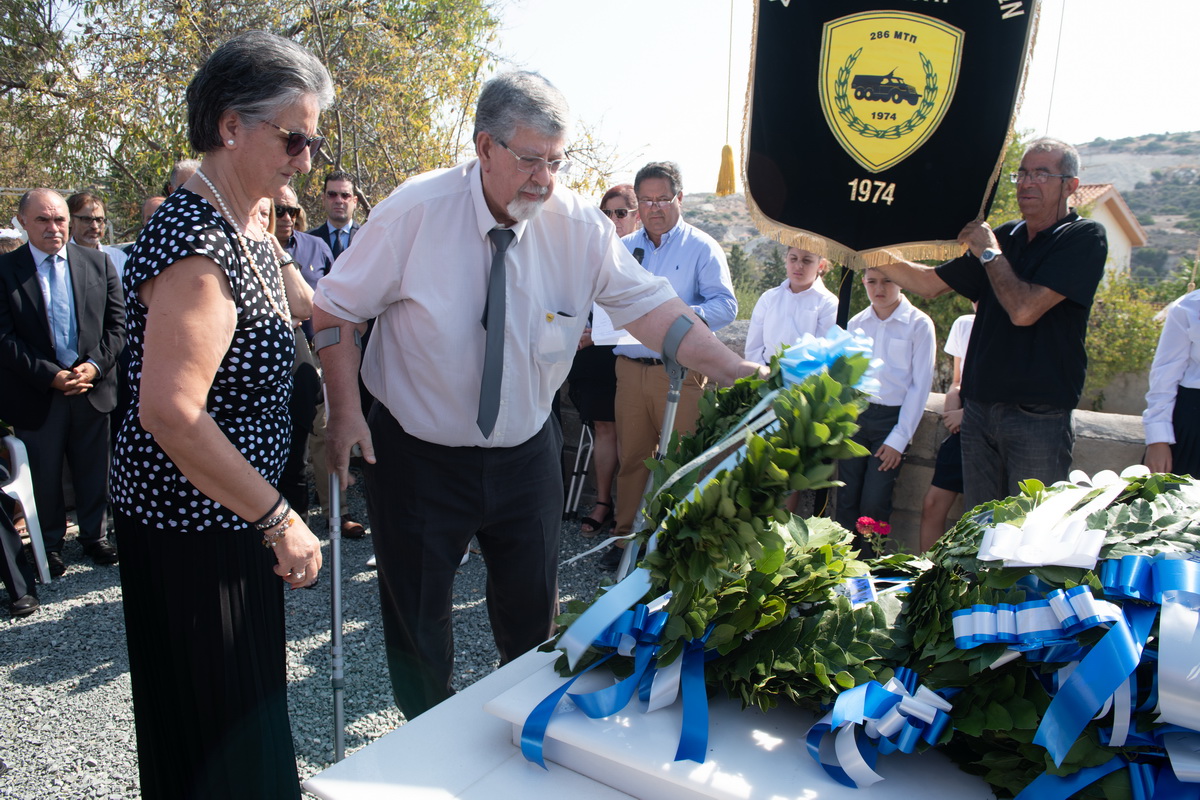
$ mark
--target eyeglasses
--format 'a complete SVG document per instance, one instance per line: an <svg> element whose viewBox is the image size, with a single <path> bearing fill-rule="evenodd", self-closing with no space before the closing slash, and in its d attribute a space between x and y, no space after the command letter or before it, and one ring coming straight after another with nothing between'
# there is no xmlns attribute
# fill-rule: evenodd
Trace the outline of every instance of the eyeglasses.
<svg viewBox="0 0 1200 800"><path fill-rule="evenodd" d="M293 157L299 156L307 146L310 150L310 157L315 157L326 141L326 137L309 137L304 134L287 130L270 121L264 120L264 122L287 136L285 149L288 156Z"/></svg>
<svg viewBox="0 0 1200 800"><path fill-rule="evenodd" d="M294 218L298 217L300 211L299 207L275 205L275 213L277 218L280 218L286 215Z"/></svg>
<svg viewBox="0 0 1200 800"><path fill-rule="evenodd" d="M601 209L602 213L610 218L614 218L622 220L632 213L636 213L635 210L621 208L619 209Z"/></svg>
<svg viewBox="0 0 1200 800"><path fill-rule="evenodd" d="M670 205L675 201L676 197L670 197L672 198L654 200L638 198L638 202L639 206L644 206L648 208L664 208Z"/></svg>
<svg viewBox="0 0 1200 800"><path fill-rule="evenodd" d="M88 226L94 225L98 225L102 227L106 224L106 217L102 216L95 216L77 215L73 214L72 217Z"/></svg>
<svg viewBox="0 0 1200 800"><path fill-rule="evenodd" d="M327 190L324 195L330 199L336 199L340 198L343 200L347 201L356 196L351 192L341 192L333 190Z"/></svg>
<svg viewBox="0 0 1200 800"><path fill-rule="evenodd" d="M1031 172L1023 170L1010 173L1010 179L1012 183L1017 184L1028 180L1036 184L1044 184L1051 178L1068 179L1076 176L1063 174L1053 174L1043 170L1035 170Z"/></svg>
<svg viewBox="0 0 1200 800"><path fill-rule="evenodd" d="M513 155L517 161L517 169L523 173L536 174L543 168L547 169L550 174L567 174L570 170L572 162L566 159L560 159L549 161L543 158L534 156L523 156L518 154L497 138L496 142Z"/></svg>

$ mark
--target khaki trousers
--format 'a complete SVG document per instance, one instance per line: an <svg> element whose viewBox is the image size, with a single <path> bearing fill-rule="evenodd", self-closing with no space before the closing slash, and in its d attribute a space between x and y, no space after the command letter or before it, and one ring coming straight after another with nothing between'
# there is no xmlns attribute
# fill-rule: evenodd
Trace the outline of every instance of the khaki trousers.
<svg viewBox="0 0 1200 800"><path fill-rule="evenodd" d="M660 437L670 380L662 364L644 364L625 357L618 357L616 361L617 385L614 406L620 468L618 473L615 518L615 535L628 534L642 502L649 471L644 464L645 460L654 456ZM679 434L693 431L698 417L698 402L708 381L704 375L690 370L684 380L673 428Z"/></svg>

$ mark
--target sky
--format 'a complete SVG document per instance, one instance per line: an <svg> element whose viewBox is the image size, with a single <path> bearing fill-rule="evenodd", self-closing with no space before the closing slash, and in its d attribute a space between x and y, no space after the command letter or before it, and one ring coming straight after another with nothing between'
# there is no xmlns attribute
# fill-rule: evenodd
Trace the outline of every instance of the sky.
<svg viewBox="0 0 1200 800"><path fill-rule="evenodd" d="M617 182L630 181L639 166L651 160L674 160L681 165L686 193L714 191L724 143L733 145L741 191L741 134L753 30L754 0L505 0L499 9L501 23L496 50L506 66L538 70L564 92L576 117L617 153ZM1200 4L1187 0L1043 0L1036 42L1017 125L1018 131L1059 137L1075 144L1144 134L1200 130L1200 100L1193 89L1200 70L1196 57Z"/></svg>

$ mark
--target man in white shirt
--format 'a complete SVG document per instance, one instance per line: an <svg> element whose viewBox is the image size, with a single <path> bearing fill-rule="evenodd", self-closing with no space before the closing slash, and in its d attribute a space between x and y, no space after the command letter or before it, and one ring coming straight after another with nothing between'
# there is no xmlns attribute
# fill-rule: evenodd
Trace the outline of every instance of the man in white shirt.
<svg viewBox="0 0 1200 800"><path fill-rule="evenodd" d="M325 223L307 232L321 239L329 246L335 260L349 247L359 227L353 217L359 203L353 178L349 173L342 171L334 171L325 176L322 202L326 211L327 219Z"/></svg>
<svg viewBox="0 0 1200 800"><path fill-rule="evenodd" d="M904 453L919 425L932 384L935 356L934 326L930 318L911 304L902 294L899 286L878 269L866 269L863 279L871 305L852 318L846 327L850 331L861 330L874 341L873 358L883 360L883 365L876 374L881 389L858 419L860 428L853 438L868 449L871 455L839 462L838 478L845 483L837 492L836 521L850 531L856 531L859 516L867 516L878 522L888 522L892 509L892 492L902 464Z"/></svg>
<svg viewBox="0 0 1200 800"><path fill-rule="evenodd" d="M489 614L502 664L549 637L557 607L558 538L563 500L559 451L562 434L550 413L551 400L566 377L593 302L598 302L617 324L656 348L680 315L697 321L679 344L679 359L726 385L758 368L723 347L666 283L642 271L598 208L555 183L566 163L567 106L562 94L537 73L511 72L488 81L479 97L475 128L477 160L410 179L376 207L348 254L318 285L313 321L329 393L327 440L330 467L346 482L350 448L361 444L377 560L387 655L396 702L409 719L450 695L453 657L450 616L454 572L473 535L487 562ZM374 317L377 323L361 364L365 385L377 399L367 422L360 411L356 375L360 362L354 336Z"/></svg>

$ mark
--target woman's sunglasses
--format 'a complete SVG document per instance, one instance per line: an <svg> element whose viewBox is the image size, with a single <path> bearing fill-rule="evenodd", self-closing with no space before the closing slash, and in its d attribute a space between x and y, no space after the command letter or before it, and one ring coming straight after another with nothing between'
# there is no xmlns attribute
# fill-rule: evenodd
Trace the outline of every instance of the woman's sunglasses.
<svg viewBox="0 0 1200 800"><path fill-rule="evenodd" d="M625 219L629 214L634 213L634 210L621 208L623 209L601 209L604 214L610 218Z"/></svg>
<svg viewBox="0 0 1200 800"><path fill-rule="evenodd" d="M326 137L309 137L301 133L286 130L272 122L264 120L266 124L270 125L286 135L286 152L288 156L293 157L299 156L307 146L310 150L310 157L314 159L326 141Z"/></svg>

